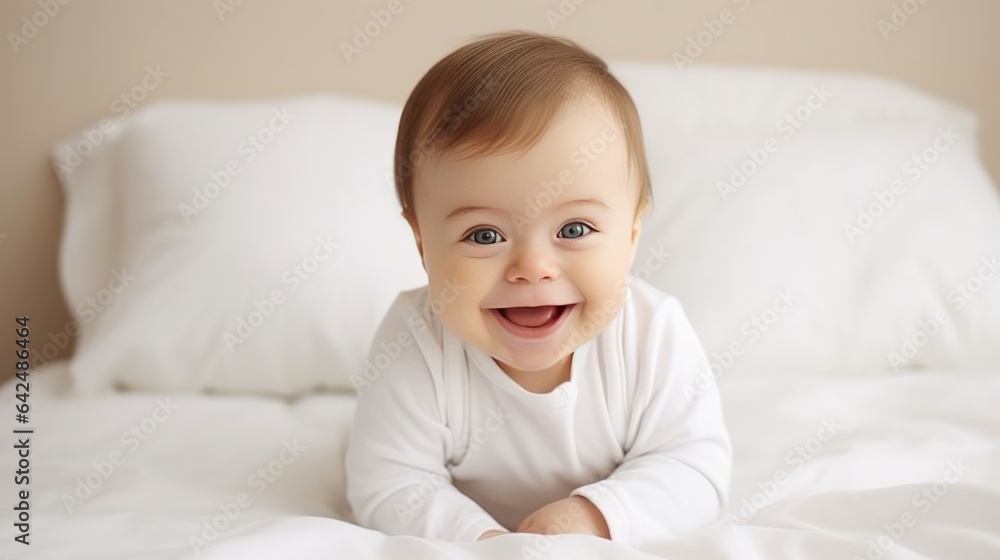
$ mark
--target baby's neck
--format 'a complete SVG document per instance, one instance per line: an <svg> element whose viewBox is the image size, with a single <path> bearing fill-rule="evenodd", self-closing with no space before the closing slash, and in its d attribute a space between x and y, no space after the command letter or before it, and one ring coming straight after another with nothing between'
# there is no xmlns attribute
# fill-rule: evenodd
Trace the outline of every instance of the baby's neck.
<svg viewBox="0 0 1000 560"><path fill-rule="evenodd" d="M513 380L526 390L535 393L549 393L562 383L570 381L571 375L572 353L546 370L534 371L524 371L518 370L504 363L494 360L503 371Z"/></svg>

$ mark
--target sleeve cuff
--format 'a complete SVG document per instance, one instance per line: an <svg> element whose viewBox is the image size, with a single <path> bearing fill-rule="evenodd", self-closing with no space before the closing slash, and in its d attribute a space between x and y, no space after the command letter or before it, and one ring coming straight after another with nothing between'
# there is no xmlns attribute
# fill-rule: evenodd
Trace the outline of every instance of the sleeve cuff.
<svg viewBox="0 0 1000 560"><path fill-rule="evenodd" d="M443 536L443 539L454 542L474 542L484 533L491 530L496 530L507 531L507 529L488 516L475 516L470 518L467 522L457 524L451 531L447 531Z"/></svg>
<svg viewBox="0 0 1000 560"><path fill-rule="evenodd" d="M613 493L609 484L603 480L579 488L571 492L570 496L581 496L592 502L602 514L608 527L612 542L629 546L628 514L621 502Z"/></svg>

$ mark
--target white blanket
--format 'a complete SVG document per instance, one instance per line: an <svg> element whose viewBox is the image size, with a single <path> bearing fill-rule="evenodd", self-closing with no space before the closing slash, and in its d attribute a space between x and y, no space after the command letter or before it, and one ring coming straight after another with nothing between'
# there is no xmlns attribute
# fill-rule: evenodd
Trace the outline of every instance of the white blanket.
<svg viewBox="0 0 1000 560"><path fill-rule="evenodd" d="M641 558L984 559L1000 556L1000 375L928 373L863 380L734 376L720 380L736 454L729 516L706 529L635 551L592 536L512 534L477 543L462 544L389 536L352 525L345 500L343 458L354 403L352 395L325 393L290 401L269 398L188 394L121 393L87 399L72 394L63 362L31 377L30 546L15 543L12 508L17 504L15 433L5 429L2 445L2 539L0 558L129 560L287 558L303 559L572 558ZM0 393L9 426L13 425L14 386L8 382Z"/></svg>

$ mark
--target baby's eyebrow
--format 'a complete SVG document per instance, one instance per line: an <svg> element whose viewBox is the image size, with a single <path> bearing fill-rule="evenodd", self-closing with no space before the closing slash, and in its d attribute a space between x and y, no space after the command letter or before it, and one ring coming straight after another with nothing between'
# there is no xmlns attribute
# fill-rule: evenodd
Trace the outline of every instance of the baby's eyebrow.
<svg viewBox="0 0 1000 560"><path fill-rule="evenodd" d="M495 208L480 206L462 206L451 211L445 218L446 221L459 216L463 215L467 213L479 211L497 214L503 214L503 211ZM601 200L590 198L586 199L578 199L565 202L556 206L557 208L570 205L589 204L601 206L610 211L610 207Z"/></svg>
<svg viewBox="0 0 1000 560"><path fill-rule="evenodd" d="M445 220L449 220L458 217L467 213L479 211L494 213L502 213L500 210L488 207L472 206L466 206L455 209L446 216Z"/></svg>

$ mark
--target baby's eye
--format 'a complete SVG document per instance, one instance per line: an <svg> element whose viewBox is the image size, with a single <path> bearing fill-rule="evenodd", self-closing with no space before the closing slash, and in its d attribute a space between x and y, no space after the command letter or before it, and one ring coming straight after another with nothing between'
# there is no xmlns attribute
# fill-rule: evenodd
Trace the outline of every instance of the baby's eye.
<svg viewBox="0 0 1000 560"><path fill-rule="evenodd" d="M492 229L483 228L473 231L466 239L471 238L474 243L484 245L499 243L503 239L498 232Z"/></svg>
<svg viewBox="0 0 1000 560"><path fill-rule="evenodd" d="M571 238L578 238L587 234L588 232L594 230L590 226L582 222L573 222L565 225L560 231L562 237Z"/></svg>

